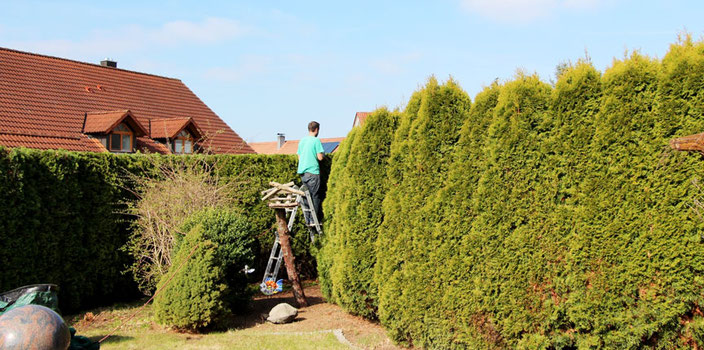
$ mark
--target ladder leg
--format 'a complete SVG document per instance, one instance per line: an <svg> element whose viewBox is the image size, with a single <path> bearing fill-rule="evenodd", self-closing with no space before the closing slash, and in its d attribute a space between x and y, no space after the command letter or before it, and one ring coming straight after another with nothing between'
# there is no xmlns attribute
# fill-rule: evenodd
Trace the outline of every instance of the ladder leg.
<svg viewBox="0 0 704 350"><path fill-rule="evenodd" d="M314 226L318 234L322 234L322 228L318 220L317 215L314 208L312 199L309 191L305 191L306 197L310 211L311 216L313 223Z"/></svg>

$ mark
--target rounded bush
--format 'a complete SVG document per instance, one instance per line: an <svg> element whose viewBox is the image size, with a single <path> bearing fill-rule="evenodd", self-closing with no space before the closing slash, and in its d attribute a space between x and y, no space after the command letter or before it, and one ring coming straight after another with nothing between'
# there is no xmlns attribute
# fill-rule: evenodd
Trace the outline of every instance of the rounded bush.
<svg viewBox="0 0 704 350"><path fill-rule="evenodd" d="M174 248L174 256L172 264L167 274L163 275L157 287L158 294L154 300L156 318L160 323L180 329L197 331L209 327L220 326L225 317L234 312L242 311L249 297L246 276L242 270L246 264L251 265L255 255L253 234L251 224L243 216L232 210L209 208L194 214L185 221L180 231L186 232L185 236L178 236Z"/></svg>
<svg viewBox="0 0 704 350"><path fill-rule="evenodd" d="M210 208L205 210L198 212L187 219L181 227L181 232L189 232L198 231L202 238L213 243L217 246L215 257L224 274L225 282L228 286L228 292L226 296L226 301L233 312L237 312L244 308L250 296L247 291L247 278L243 271L245 265L252 266L256 254L255 245L255 232L249 220L237 211L232 209L220 209ZM174 250L178 252L182 249L178 247Z"/></svg>
<svg viewBox="0 0 704 350"><path fill-rule="evenodd" d="M199 331L216 324L222 320L229 312L225 301L228 290L225 280L225 274L217 257L218 245L204 238L199 226L187 234L174 258L173 263L167 274L163 275L157 287L157 294L154 300L154 309L156 319L159 323L182 330Z"/></svg>

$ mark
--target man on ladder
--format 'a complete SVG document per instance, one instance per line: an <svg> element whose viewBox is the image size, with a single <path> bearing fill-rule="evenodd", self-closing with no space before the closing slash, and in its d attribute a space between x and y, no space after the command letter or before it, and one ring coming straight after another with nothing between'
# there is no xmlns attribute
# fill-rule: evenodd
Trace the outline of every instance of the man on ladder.
<svg viewBox="0 0 704 350"><path fill-rule="evenodd" d="M299 141L297 153L298 157L298 169L297 173L301 175L302 182L307 188L312 198L313 209L315 213L319 223L322 223L323 217L320 194L320 185L321 185L319 161L323 161L324 151L321 141L317 138L320 126L317 121L311 121L308 125L308 131L309 135Z"/></svg>

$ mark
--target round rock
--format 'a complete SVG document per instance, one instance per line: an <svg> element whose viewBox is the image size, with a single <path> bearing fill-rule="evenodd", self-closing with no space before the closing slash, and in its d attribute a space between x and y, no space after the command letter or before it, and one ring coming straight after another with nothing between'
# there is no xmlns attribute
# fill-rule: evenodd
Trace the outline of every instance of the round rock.
<svg viewBox="0 0 704 350"><path fill-rule="evenodd" d="M8 311L0 317L0 350L13 350L17 349L38 350L67 350L70 344L70 332L62 317L52 310L46 307L38 305L25 305Z"/></svg>
<svg viewBox="0 0 704 350"><path fill-rule="evenodd" d="M277 324L282 324L292 322L296 317L298 313L298 310L292 306L286 303L280 303L271 309L267 321Z"/></svg>

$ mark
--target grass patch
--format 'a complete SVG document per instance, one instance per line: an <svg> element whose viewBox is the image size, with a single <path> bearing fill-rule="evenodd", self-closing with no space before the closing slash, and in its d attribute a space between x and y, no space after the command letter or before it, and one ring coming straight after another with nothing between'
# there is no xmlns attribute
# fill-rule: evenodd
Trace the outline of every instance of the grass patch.
<svg viewBox="0 0 704 350"><path fill-rule="evenodd" d="M254 330L233 330L225 332L202 335L193 335L151 331L131 332L125 332L117 336L109 338L101 345L101 349L191 349L195 350L214 349L312 349L349 349L349 347L339 342L332 333L318 333L312 332L308 334L296 333L287 334L281 333L274 334L258 332Z"/></svg>
<svg viewBox="0 0 704 350"><path fill-rule="evenodd" d="M291 332L273 332L269 330L260 330L255 327L202 334L178 333L155 323L153 319L153 310L151 305L146 306L135 318L128 319L141 305L143 301L138 303L118 304L109 308L103 308L66 318L67 322L77 329L78 334L88 337L95 341L99 340L118 326L122 324L119 330L101 344L101 349L107 350L114 349L138 349L142 350L173 349L191 349L195 350L218 349L350 349L347 345L340 343L331 331Z"/></svg>

